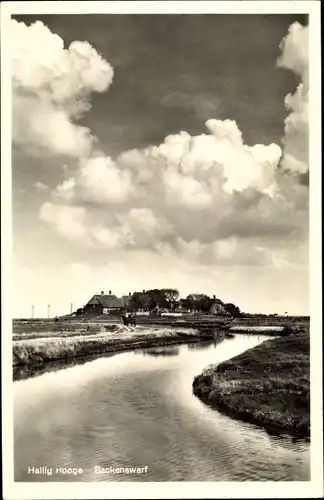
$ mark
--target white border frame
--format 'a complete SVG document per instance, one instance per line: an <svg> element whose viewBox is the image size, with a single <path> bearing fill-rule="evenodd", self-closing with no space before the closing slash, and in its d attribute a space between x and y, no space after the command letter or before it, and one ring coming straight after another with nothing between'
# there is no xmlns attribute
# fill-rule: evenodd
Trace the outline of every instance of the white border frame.
<svg viewBox="0 0 324 500"><path fill-rule="evenodd" d="M1 3L1 107L2 113L1 132L2 144L1 157L2 251L1 255L2 273L2 367L3 469L4 499L9 500L20 499L43 500L48 499L135 498L261 498L265 497L288 498L298 498L319 497L323 496L323 460L322 395L322 307L321 268L321 125L320 2L315 0L307 1L238 1L89 1L73 2L67 1L13 2L9 1ZM162 14L166 13L179 14L308 14L310 27L310 162L312 169L310 176L310 287L311 321L311 481L304 482L223 482L93 483L30 483L14 482L13 446L12 349L12 309L12 241L11 184L11 90L8 42L10 35L9 21L11 15L18 14Z"/></svg>

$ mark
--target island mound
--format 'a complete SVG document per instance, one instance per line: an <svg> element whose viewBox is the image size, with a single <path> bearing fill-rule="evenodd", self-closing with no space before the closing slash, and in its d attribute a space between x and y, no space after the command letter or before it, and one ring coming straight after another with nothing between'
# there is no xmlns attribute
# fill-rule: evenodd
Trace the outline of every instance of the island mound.
<svg viewBox="0 0 324 500"><path fill-rule="evenodd" d="M310 394L309 329L297 333L269 340L223 363L206 368L203 373L195 377L193 384L193 393L205 403L235 418L264 427L269 433L288 434L308 438L310 434Z"/></svg>

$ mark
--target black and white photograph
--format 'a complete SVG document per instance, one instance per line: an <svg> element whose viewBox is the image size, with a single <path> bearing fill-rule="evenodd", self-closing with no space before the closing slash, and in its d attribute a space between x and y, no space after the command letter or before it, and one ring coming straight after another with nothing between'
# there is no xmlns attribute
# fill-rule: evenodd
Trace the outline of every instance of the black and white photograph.
<svg viewBox="0 0 324 500"><path fill-rule="evenodd" d="M321 265L321 207L320 107L319 2L44 2L7 2L2 11L2 141L3 269L3 371L6 393L4 423L7 498L213 498L249 496L246 487L252 483L251 496L311 496L323 493L322 460L321 387L314 387L321 379Z"/></svg>

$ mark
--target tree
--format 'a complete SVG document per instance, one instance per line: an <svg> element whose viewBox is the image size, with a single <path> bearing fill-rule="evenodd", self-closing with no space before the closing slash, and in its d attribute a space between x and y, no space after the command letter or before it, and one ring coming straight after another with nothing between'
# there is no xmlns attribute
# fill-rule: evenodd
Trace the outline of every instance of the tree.
<svg viewBox="0 0 324 500"><path fill-rule="evenodd" d="M167 303L165 299L165 297L163 293L163 290L159 289L151 289L153 290L149 290L145 293L150 297L150 310L152 310L158 308L162 309L167 307Z"/></svg>
<svg viewBox="0 0 324 500"><path fill-rule="evenodd" d="M234 304L230 303L226 303L228 304L224 304L224 307L227 312L232 316L235 317L239 317L241 314L240 308Z"/></svg>
<svg viewBox="0 0 324 500"><path fill-rule="evenodd" d="M179 297L179 291L175 289L167 288L169 289L156 289L148 290L144 293L149 297L150 301L149 307L151 311L157 308L164 309L172 309L176 303Z"/></svg>
<svg viewBox="0 0 324 500"><path fill-rule="evenodd" d="M204 294L189 294L186 299L183 299L183 303L184 307L185 307L192 311L201 312L208 312L213 302L213 299L212 299L208 296Z"/></svg>
<svg viewBox="0 0 324 500"><path fill-rule="evenodd" d="M186 307L191 311L197 311L199 308L199 300L195 300L193 295L188 295L186 299L184 299L185 301Z"/></svg>
<svg viewBox="0 0 324 500"><path fill-rule="evenodd" d="M203 312L208 313L214 301L213 299L206 295L204 295L199 301L199 309Z"/></svg>
<svg viewBox="0 0 324 500"><path fill-rule="evenodd" d="M176 302L178 301L179 297L179 291L176 289L163 289L162 292L164 296L164 298L168 306L168 308L172 310L173 309Z"/></svg>
<svg viewBox="0 0 324 500"><path fill-rule="evenodd" d="M131 310L136 311L140 309L146 310L150 309L151 302L151 298L148 293L144 292L135 292L132 296L128 308Z"/></svg>

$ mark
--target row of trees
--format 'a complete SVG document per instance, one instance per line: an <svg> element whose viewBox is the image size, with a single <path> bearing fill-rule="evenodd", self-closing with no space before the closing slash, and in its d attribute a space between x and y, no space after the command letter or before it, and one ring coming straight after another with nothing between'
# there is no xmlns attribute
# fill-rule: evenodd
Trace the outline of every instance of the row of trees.
<svg viewBox="0 0 324 500"><path fill-rule="evenodd" d="M128 310L133 311L144 310L152 312L152 311L165 310L169 311L186 310L205 313L210 312L212 305L216 303L220 304L228 314L234 317L238 317L241 313L239 307L231 303L224 303L219 299L212 298L207 295L203 294L198 295L194 294L190 294L185 298L179 298L179 293L178 289L166 288L164 289L154 289L141 292L135 292L130 298L128 305Z"/></svg>
<svg viewBox="0 0 324 500"><path fill-rule="evenodd" d="M162 309L173 310L179 299L179 294L178 290L174 289L154 289L143 292L136 292L131 296L130 301L128 308L135 311L139 309L147 310L152 311L156 309Z"/></svg>

